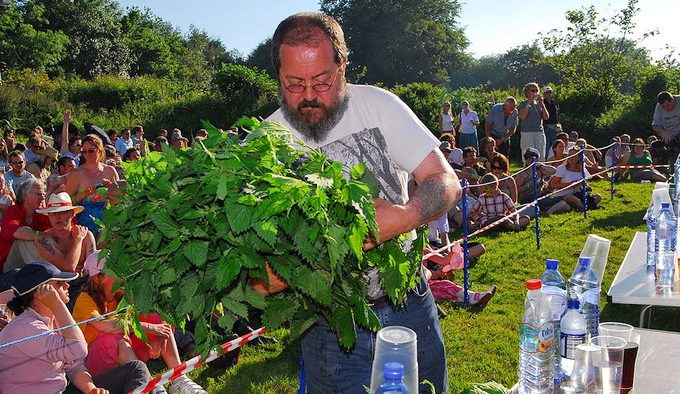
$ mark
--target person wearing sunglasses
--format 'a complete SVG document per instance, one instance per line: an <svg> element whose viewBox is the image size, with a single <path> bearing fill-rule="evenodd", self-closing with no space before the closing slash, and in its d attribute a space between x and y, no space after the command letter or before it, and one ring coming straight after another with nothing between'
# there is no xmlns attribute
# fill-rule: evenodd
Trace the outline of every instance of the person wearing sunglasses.
<svg viewBox="0 0 680 394"><path fill-rule="evenodd" d="M514 203L518 203L518 197L516 184L514 179L509 172L509 161L505 156L499 153L498 155L493 158L490 162L491 173L498 178L499 186L499 190L508 195Z"/></svg>
<svg viewBox="0 0 680 394"><path fill-rule="evenodd" d="M16 195L16 191L23 182L34 177L35 176L26 170L26 163L24 154L20 151L12 151L9 156L9 161L11 170L5 173L4 176L8 188Z"/></svg>
<svg viewBox="0 0 680 394"><path fill-rule="evenodd" d="M549 119L549 114L545 106L543 99L539 93L538 83L531 82L526 84L523 90L526 99L519 104L519 118L521 126L520 143L522 152L528 147L535 147L540 153L539 160L544 160L546 148L546 138L544 132L543 121Z"/></svg>
<svg viewBox="0 0 680 394"><path fill-rule="evenodd" d="M82 156L81 165L70 173L65 185L66 192L72 196L74 203L84 207L84 211L77 215L78 224L86 226L97 238L99 232L99 228L94 219L101 220L106 203L106 196L117 193L119 175L114 167L105 163L105 150L101 139L93 134L88 134L82 140L81 152Z"/></svg>

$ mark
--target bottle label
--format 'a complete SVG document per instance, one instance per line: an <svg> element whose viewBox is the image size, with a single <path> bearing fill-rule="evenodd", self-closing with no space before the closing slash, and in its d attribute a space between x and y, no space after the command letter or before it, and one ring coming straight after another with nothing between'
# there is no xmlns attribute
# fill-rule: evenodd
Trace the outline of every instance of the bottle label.
<svg viewBox="0 0 680 394"><path fill-rule="evenodd" d="M571 359L575 359L575 355L576 347L580 344L585 343L586 334L565 334L563 331L560 336L560 351L561 357Z"/></svg>
<svg viewBox="0 0 680 394"><path fill-rule="evenodd" d="M547 322L539 326L535 326L528 323L522 323L520 330L520 350L526 353L544 353L551 350L555 344L554 327L552 322Z"/></svg>
<svg viewBox="0 0 680 394"><path fill-rule="evenodd" d="M599 305L599 289L595 288L593 289L587 290L587 291L583 293L582 298L583 303L589 303L595 305Z"/></svg>
<svg viewBox="0 0 680 394"><path fill-rule="evenodd" d="M546 294L551 306L551 320L555 321L559 321L566 312L567 306L567 301L566 292L567 291L555 286L545 286L540 290L545 294Z"/></svg>

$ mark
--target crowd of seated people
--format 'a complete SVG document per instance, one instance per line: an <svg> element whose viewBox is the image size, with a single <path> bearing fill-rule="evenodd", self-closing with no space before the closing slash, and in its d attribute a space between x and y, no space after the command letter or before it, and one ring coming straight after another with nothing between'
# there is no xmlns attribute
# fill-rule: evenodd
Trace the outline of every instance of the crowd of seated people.
<svg viewBox="0 0 680 394"><path fill-rule="evenodd" d="M70 111L64 111L62 135L55 138L42 134L42 127L32 130L25 145L18 142L13 131L6 131L0 142L0 252L0 322L0 344L64 326L114 310L121 296L112 290L117 279L101 273L102 262L96 258L100 246L98 220L108 204L115 204L126 186L123 162L138 160L149 152L158 151L169 145L184 149L209 137L207 130L197 130L195 140L189 142L176 127L169 136L166 130L160 130L155 144L145 140L143 126L134 126L119 133L112 129L105 133L74 134ZM190 331L177 330L161 320L159 314L145 316L142 323L151 346L132 336L125 335L115 316L49 335L36 342L28 341L0 350L0 392L42 393L46 392L127 393L151 379L145 361L161 357L169 369L179 365L182 357L193 356L194 338ZM170 393L205 393L204 389L182 374L167 388ZM253 331L247 322L237 318L233 334L225 333L225 340ZM239 353L235 351L224 357L220 364L228 367L236 363ZM13 367L19 363L37 366L31 374L24 366L20 372ZM256 344L274 342L274 338L260 337ZM164 393L166 389L159 387L155 392Z"/></svg>

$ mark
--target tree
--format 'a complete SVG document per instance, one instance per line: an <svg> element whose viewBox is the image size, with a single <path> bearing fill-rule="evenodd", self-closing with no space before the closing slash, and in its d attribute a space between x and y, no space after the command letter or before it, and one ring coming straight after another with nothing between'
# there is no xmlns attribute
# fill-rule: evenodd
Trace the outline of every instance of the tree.
<svg viewBox="0 0 680 394"><path fill-rule="evenodd" d="M18 6L14 4L8 6L4 11L0 12L0 59L0 63L4 63L3 68L11 69L16 68L30 68L37 71L58 72L59 64L66 54L66 50L69 40L66 35L58 31L45 30L41 31L40 28L45 26L47 22L43 15L45 11L44 5L30 1Z"/></svg>
<svg viewBox="0 0 680 394"><path fill-rule="evenodd" d="M246 66L253 68L257 68L266 71L268 75L272 78L276 78L273 68L271 56L271 46L272 42L271 37L262 42L251 52L246 61Z"/></svg>
<svg viewBox="0 0 680 394"><path fill-rule="evenodd" d="M148 8L142 11L134 6L122 19L122 28L124 40L131 53L132 60L130 71L130 76L151 75L163 78L164 77L174 78L178 72L180 56L186 52L181 35L171 24L152 14Z"/></svg>
<svg viewBox="0 0 680 394"><path fill-rule="evenodd" d="M416 82L444 83L459 69L470 60L464 52L469 43L456 21L460 13L460 3L456 0L402 0L391 2L386 2L379 0L321 0L321 10L337 19L343 28L350 53L350 62L348 72L350 77L363 75L364 81L370 83L383 82L390 86L401 83Z"/></svg>
<svg viewBox="0 0 680 394"><path fill-rule="evenodd" d="M124 41L121 26L122 12L115 0L40 0L45 8L45 16L49 22L46 28L55 31L61 31L69 37L68 53L62 64L65 70L86 78L90 78L100 75L107 74L127 76L130 70L132 59L129 49Z"/></svg>
<svg viewBox="0 0 680 394"><path fill-rule="evenodd" d="M632 39L632 33L635 26L634 18L639 9L636 5L638 0L629 0L626 7L610 18L600 18L594 6L584 9L567 11L566 17L570 24L566 31L552 31L542 39L542 43L548 55L546 62L552 66L567 87L592 96L594 100L584 104L589 113L600 113L613 105L621 93L631 92L635 88L634 81L635 77L649 62L647 51L639 46L641 39Z"/></svg>

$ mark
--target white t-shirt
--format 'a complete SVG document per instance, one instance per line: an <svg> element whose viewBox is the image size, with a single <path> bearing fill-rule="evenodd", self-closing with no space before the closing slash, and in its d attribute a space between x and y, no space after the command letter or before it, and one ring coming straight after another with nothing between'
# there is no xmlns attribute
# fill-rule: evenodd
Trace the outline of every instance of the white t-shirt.
<svg viewBox="0 0 680 394"><path fill-rule="evenodd" d="M463 153L461 149L459 148L453 148L447 159L449 163L461 164L463 161Z"/></svg>
<svg viewBox="0 0 680 394"><path fill-rule="evenodd" d="M561 182L569 184L582 179L582 175L581 171L571 171L567 170L566 165L561 165L556 168L556 173L552 176L561 178ZM573 194L581 190L581 185L577 184L570 188L557 193L553 196L560 197ZM586 169L585 172L585 176L587 177L590 175Z"/></svg>
<svg viewBox="0 0 680 394"><path fill-rule="evenodd" d="M396 204L402 204L408 201L407 186L408 177L422 162L428 154L438 148L440 143L402 100L390 92L373 86L347 84L349 99L347 110L339 122L329 133L326 139L320 143L307 140L288 123L280 108L267 119L279 121L291 131L294 137L303 141L313 148L319 148L330 160L344 163L344 172L347 177L351 167L362 162L378 179L381 189L379 197ZM386 294L378 283L377 271L370 271L369 276L368 296L373 300Z"/></svg>
<svg viewBox="0 0 680 394"><path fill-rule="evenodd" d="M657 103L654 112L652 126L662 126L668 131L675 135L680 134L680 96L674 96L675 103L674 108L670 111L666 111L661 108L660 104Z"/></svg>
<svg viewBox="0 0 680 394"><path fill-rule="evenodd" d="M478 123L479 121L477 113L473 110L469 110L467 116L464 111L461 111L460 116L461 123L460 128L460 132L464 134L472 134L476 133L477 129L476 125L472 121Z"/></svg>
<svg viewBox="0 0 680 394"><path fill-rule="evenodd" d="M440 131L446 132L453 131L453 116L448 114L442 113L441 114L442 126L442 130Z"/></svg>

